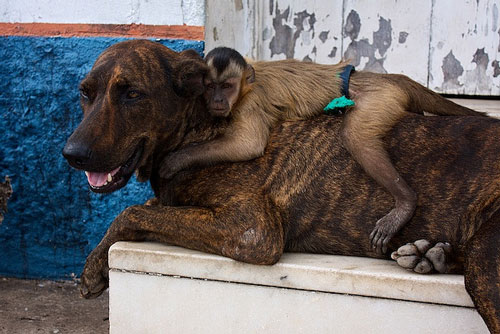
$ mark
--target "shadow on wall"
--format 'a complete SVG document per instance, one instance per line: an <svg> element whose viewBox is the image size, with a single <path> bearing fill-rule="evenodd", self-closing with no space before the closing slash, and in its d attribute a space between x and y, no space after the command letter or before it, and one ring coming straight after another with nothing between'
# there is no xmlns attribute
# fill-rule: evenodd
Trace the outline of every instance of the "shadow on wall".
<svg viewBox="0 0 500 334"><path fill-rule="evenodd" d="M8 210L0 227L0 275L28 278L48 278L55 279L70 278L80 274L86 256L97 244L116 215L127 206L142 202L153 196L148 184L139 184L135 180L122 190L108 195L100 195L89 192L85 174L71 169L61 155L65 141L81 120L82 115L79 105L78 83L90 69L97 56L107 47L125 39L119 38L55 38L33 37L0 37L0 143L0 181L7 175L11 180L13 192L8 204ZM177 51L192 48L202 53L204 45L203 41L170 40L158 40L163 44Z"/></svg>

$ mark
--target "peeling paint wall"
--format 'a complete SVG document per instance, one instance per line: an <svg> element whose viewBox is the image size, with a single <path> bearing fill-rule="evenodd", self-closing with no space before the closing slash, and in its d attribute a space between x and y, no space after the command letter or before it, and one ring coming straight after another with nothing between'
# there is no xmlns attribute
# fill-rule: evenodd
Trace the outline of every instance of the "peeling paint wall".
<svg viewBox="0 0 500 334"><path fill-rule="evenodd" d="M500 24L498 12L500 5L500 0L471 0L469 1L456 1L451 8L440 1L435 2L432 13L432 32L430 44L430 68L429 87L436 91L457 94L500 95L500 72L498 66L500 59Z"/></svg>
<svg viewBox="0 0 500 334"><path fill-rule="evenodd" d="M337 33L341 28L343 22L332 18L343 16L341 2L333 2L323 8L308 8L300 5L301 1L276 2L272 1L269 10L269 15L262 18L263 29L270 31L268 38L263 40L260 49L260 57L267 59L279 59L292 58L325 63L337 62L340 58L341 52L341 38Z"/></svg>
<svg viewBox="0 0 500 334"><path fill-rule="evenodd" d="M343 59L351 59L357 68L382 73L402 73L425 85L427 84L428 60L429 49L428 45L430 29L430 19L431 1L384 1L368 2L361 0L346 1L344 9L346 16L343 33ZM356 36L349 32L350 21L358 22L352 26L357 27Z"/></svg>
<svg viewBox="0 0 500 334"><path fill-rule="evenodd" d="M205 40L210 41L207 46L207 50L211 49L217 46L224 45L232 46L248 57L257 58L256 49L257 41L256 37L258 26L255 21L257 16L255 16L256 10L254 0L247 1L239 0L222 1L208 0L206 3L206 22L212 22L213 24L205 27Z"/></svg>
<svg viewBox="0 0 500 334"><path fill-rule="evenodd" d="M207 0L206 39L207 50L219 45L232 46L248 56L260 59L279 59L292 58L323 63L335 63L343 59L349 59L360 69L384 73L402 73L438 92L454 94L479 95L500 95L500 0L439 0L402 1L394 0L367 1L363 0L321 0L309 1L287 0L248 0L243 2L243 6L252 16L247 16L240 10L226 9L219 4L216 12L210 11L215 0ZM232 20L219 20L230 11ZM208 31L218 31L217 39ZM242 3L242 0L233 0L230 4Z"/></svg>

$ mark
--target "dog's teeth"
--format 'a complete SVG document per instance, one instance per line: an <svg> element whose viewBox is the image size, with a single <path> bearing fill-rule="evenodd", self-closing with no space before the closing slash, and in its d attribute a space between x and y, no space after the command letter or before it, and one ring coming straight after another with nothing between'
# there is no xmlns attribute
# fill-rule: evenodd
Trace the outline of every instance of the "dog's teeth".
<svg viewBox="0 0 500 334"><path fill-rule="evenodd" d="M88 178L90 173L87 171L85 171L86 176L87 176Z"/></svg>
<svg viewBox="0 0 500 334"><path fill-rule="evenodd" d="M111 182L112 180L112 175L109 173L108 172L107 178L107 182Z"/></svg>

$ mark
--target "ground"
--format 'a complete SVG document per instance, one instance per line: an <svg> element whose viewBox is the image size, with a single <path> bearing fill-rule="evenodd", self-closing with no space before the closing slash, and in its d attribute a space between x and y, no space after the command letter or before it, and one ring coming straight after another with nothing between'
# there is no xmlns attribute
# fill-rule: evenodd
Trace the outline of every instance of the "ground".
<svg viewBox="0 0 500 334"><path fill-rule="evenodd" d="M10 278L0 278L0 333L26 334L37 333L59 333L63 334L70 333L93 333L97 334L109 332L108 303L109 297L107 292L103 293L98 299L86 300L80 297L77 283L70 281L59 282L40 280L25 280Z"/></svg>

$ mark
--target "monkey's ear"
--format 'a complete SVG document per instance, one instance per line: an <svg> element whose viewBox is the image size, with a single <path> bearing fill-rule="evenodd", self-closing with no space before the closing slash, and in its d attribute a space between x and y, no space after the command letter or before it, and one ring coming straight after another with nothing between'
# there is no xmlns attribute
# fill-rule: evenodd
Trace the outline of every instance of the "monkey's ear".
<svg viewBox="0 0 500 334"><path fill-rule="evenodd" d="M173 68L172 75L173 83L173 87L176 94L182 97L195 97L203 93L205 89L204 81L203 81L208 72L208 68L204 61L198 55L198 59L187 57L179 61Z"/></svg>
<svg viewBox="0 0 500 334"><path fill-rule="evenodd" d="M199 59L201 60L202 58L198 52L193 49L188 49L181 52L180 51L180 55L182 58Z"/></svg>
<svg viewBox="0 0 500 334"><path fill-rule="evenodd" d="M249 83L253 83L255 80L255 71L252 65L248 64L247 65L245 71L246 78L246 82Z"/></svg>

